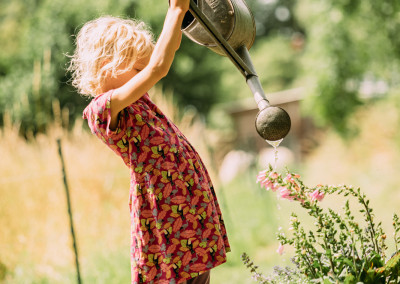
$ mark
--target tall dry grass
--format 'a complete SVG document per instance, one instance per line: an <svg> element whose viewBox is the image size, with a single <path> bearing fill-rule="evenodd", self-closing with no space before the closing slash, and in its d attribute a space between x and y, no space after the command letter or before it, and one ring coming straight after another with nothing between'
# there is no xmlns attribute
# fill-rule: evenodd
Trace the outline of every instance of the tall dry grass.
<svg viewBox="0 0 400 284"><path fill-rule="evenodd" d="M122 163L94 137L77 125L71 134L53 126L46 136L40 135L34 140L27 141L18 135L18 129L6 127L2 130L0 138L0 193L2 197L0 201L0 260L7 267L9 279L38 278L42 277L54 282L63 279L66 267L70 267L74 260L66 203L66 197L61 173L61 164L55 139L62 137L62 145L70 191L79 248L83 267L93 251L99 246L105 246L112 250L125 244L129 246L129 219L127 200L129 184L129 173Z"/></svg>

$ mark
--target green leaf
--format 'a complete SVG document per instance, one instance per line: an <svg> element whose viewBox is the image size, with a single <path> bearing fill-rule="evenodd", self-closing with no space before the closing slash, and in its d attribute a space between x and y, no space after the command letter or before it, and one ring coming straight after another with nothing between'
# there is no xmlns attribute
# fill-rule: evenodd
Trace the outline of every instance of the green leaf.
<svg viewBox="0 0 400 284"><path fill-rule="evenodd" d="M346 284L354 284L356 283L356 279L354 275L350 274L348 274L345 278L343 283Z"/></svg>
<svg viewBox="0 0 400 284"><path fill-rule="evenodd" d="M386 263L384 266L379 268L375 269L375 272L378 274L383 274L387 276L388 276L394 273L398 276L400 269L400 252L398 252L392 256Z"/></svg>
<svg viewBox="0 0 400 284"><path fill-rule="evenodd" d="M342 261L342 262L351 267L353 267L354 264L352 260L347 258L343 258Z"/></svg>
<svg viewBox="0 0 400 284"><path fill-rule="evenodd" d="M390 258L387 262L385 266L387 268L393 269L394 268L400 268L400 252L398 252Z"/></svg>
<svg viewBox="0 0 400 284"><path fill-rule="evenodd" d="M319 262L316 260L315 260L312 265L314 268L319 268L320 266Z"/></svg>
<svg viewBox="0 0 400 284"><path fill-rule="evenodd" d="M325 278L323 282L325 284L332 284L332 283L329 279Z"/></svg>

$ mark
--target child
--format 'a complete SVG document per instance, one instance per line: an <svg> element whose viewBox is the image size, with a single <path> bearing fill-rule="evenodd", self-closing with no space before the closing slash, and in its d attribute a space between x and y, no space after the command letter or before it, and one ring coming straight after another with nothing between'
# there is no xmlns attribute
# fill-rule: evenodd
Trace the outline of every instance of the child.
<svg viewBox="0 0 400 284"><path fill-rule="evenodd" d="M88 120L91 131L96 135L121 158L130 169L131 176L129 205L131 217L131 261L132 283L209 283L209 270L227 261L226 254L230 249L222 216L209 175L198 154L180 131L149 98L147 91L167 74L182 37L180 29L183 18L189 6L189 0L171 0L161 35L154 46L150 33L146 29L143 23L107 16L86 23L79 32L76 41L76 50L72 58L69 70L73 72L73 85L83 94L95 97L84 110L83 117Z"/></svg>

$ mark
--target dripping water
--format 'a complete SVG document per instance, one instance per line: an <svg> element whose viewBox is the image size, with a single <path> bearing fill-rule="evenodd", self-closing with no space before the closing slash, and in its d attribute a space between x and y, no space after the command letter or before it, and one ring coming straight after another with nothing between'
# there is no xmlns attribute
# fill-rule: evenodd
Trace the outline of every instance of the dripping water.
<svg viewBox="0 0 400 284"><path fill-rule="evenodd" d="M278 147L281 143L283 141L283 137L282 139L274 141L266 140L267 143L271 145L274 149L274 161L273 170L276 171L278 159ZM278 200L277 205L277 209L278 211L281 210L281 206ZM280 219L280 217L277 218ZM278 216L280 216L279 214Z"/></svg>
<svg viewBox="0 0 400 284"><path fill-rule="evenodd" d="M274 141L266 140L267 143L271 145L274 149L274 163L273 167L274 171L276 171L278 158L278 147L283 140L283 137L282 139Z"/></svg>

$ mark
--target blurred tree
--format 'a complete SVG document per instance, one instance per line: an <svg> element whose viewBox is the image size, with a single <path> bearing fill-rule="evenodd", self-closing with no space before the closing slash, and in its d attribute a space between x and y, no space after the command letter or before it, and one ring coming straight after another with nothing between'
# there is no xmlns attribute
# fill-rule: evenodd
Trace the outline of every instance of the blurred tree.
<svg viewBox="0 0 400 284"><path fill-rule="evenodd" d="M272 35L268 37L259 37L257 43L250 50L252 61L261 83L266 94L273 92L295 87L296 79L300 71L299 61L302 54L301 49L292 46L292 41L291 37L276 35ZM230 94L230 99L239 99L251 97L253 96L243 76L238 72L230 61L227 59L223 62L224 74L222 81L222 85L225 92Z"/></svg>
<svg viewBox="0 0 400 284"><path fill-rule="evenodd" d="M310 92L306 107L308 112L314 115L321 125L330 125L340 133L344 135L353 133L347 123L348 116L359 106L366 102L365 98L375 98L384 96L391 88L399 86L400 66L400 41L398 35L400 28L400 2L396 0L384 0L380 1L368 0L364 1L344 0L330 0L324 1L304 0L299 2L297 12L307 32L307 42L303 64L304 68L304 80L309 88Z"/></svg>
<svg viewBox="0 0 400 284"><path fill-rule="evenodd" d="M85 102L79 95L74 94L74 90L67 84L69 78L64 69L68 60L65 54L73 50L73 39L72 35L82 23L102 14L121 14L134 8L134 2L126 0L113 1L109 0L88 0L84 1L74 0L69 1L51 0L34 1L22 0L0 2L0 41L4 44L0 53L0 121L3 125L3 119L6 114L14 123L18 123L22 134L32 134L45 131L47 126L53 119L53 101L60 101L61 108L68 109L70 118L80 116Z"/></svg>
<svg viewBox="0 0 400 284"><path fill-rule="evenodd" d="M254 16L256 27L256 39L250 51L252 60L265 92L273 92L292 87L300 71L299 64L299 59L302 54L303 47L305 39L305 32L299 23L295 13L296 1L290 0L256 0L252 1L247 1L249 8ZM222 78L222 83L223 93L230 94L230 99L239 99L253 96L250 90L246 85L245 80L230 62L227 58L223 63L224 76Z"/></svg>
<svg viewBox="0 0 400 284"><path fill-rule="evenodd" d="M295 13L295 8L298 1L294 0L255 0L253 1L247 1L248 5L254 16L256 25L257 35L259 37L264 37L273 34L281 34L290 36L296 33L305 33L299 22Z"/></svg>

